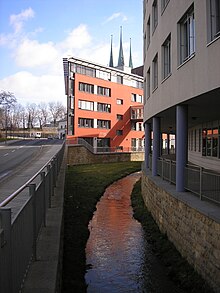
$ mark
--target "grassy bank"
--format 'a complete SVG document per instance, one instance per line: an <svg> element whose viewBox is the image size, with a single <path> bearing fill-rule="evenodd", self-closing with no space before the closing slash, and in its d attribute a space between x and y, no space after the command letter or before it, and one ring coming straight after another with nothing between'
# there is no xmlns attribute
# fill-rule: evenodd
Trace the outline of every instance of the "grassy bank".
<svg viewBox="0 0 220 293"><path fill-rule="evenodd" d="M64 244L63 267L63 288L62 292L86 292L86 285L84 281L84 275L86 271L86 262L85 249L87 240L89 236L88 225L94 213L97 203L104 192L106 187L115 181L133 172L140 170L141 166L141 162L124 162L120 163L99 164L89 165L85 165L69 167L66 174L64 205Z"/></svg>
<svg viewBox="0 0 220 293"><path fill-rule="evenodd" d="M141 183L140 181L135 184L131 197L133 210L134 210L134 216L141 224L145 232L146 237L148 242L152 244L152 250L166 267L166 271L170 278L176 284L183 290L186 292L205 293L213 292L206 283L195 271L188 263L185 259L183 259L172 243L167 239L166 235L160 233L159 229L157 225L151 215L148 211L145 205L141 195Z"/></svg>

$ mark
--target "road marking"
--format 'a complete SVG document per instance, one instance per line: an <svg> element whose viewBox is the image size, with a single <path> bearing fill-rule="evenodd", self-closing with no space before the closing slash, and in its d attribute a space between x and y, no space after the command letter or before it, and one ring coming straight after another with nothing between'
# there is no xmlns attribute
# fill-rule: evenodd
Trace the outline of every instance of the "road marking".
<svg viewBox="0 0 220 293"><path fill-rule="evenodd" d="M10 155L8 154L10 153L6 153L6 154L3 155L5 156Z"/></svg>
<svg viewBox="0 0 220 293"><path fill-rule="evenodd" d="M11 151L14 152L15 152L15 148L14 150Z"/></svg>

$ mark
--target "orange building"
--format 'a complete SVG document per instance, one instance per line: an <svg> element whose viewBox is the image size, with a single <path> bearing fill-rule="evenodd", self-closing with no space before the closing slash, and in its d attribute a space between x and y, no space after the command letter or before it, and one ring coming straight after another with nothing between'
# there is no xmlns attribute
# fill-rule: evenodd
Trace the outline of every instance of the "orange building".
<svg viewBox="0 0 220 293"><path fill-rule="evenodd" d="M112 54L110 58L110 66L105 66L74 57L63 59L65 83L65 92L67 96L67 141L76 138L83 138L95 148L111 148L111 150L132 151L143 150L144 142L143 115L143 76L132 73L132 65L131 54L129 62L130 67L124 66L122 46L120 47L118 67L113 67Z"/></svg>
<svg viewBox="0 0 220 293"><path fill-rule="evenodd" d="M77 58L64 58L65 89L67 97L67 139L79 137L84 139L95 147L109 147L124 151L142 149L144 143L143 114L143 77L131 73L131 68L123 66L124 70L104 66Z"/></svg>

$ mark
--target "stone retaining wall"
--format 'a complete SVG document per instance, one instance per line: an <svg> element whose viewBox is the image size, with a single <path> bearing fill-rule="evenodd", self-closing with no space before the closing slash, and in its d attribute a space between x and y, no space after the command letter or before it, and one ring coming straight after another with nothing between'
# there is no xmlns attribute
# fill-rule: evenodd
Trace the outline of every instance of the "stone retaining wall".
<svg viewBox="0 0 220 293"><path fill-rule="evenodd" d="M74 145L72 146L68 146L68 165L92 164L99 163L121 162L126 161L143 161L144 159L144 153L142 152L128 153L119 153L121 152L116 153L96 154L92 153L83 146L79 145Z"/></svg>
<svg viewBox="0 0 220 293"><path fill-rule="evenodd" d="M142 194L147 208L151 213L158 225L162 233L166 233L169 239L176 247L180 252L183 257L187 259L190 264L197 270L216 292L220 292L220 221L217 219L216 221L207 215L174 196L172 194L165 190L163 181L159 179L162 183L160 187L151 177L142 174Z"/></svg>

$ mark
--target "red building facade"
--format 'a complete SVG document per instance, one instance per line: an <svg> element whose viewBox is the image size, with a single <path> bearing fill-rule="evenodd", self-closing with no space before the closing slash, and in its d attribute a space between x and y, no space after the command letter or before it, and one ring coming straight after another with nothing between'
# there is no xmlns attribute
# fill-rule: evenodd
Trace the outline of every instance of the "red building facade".
<svg viewBox="0 0 220 293"><path fill-rule="evenodd" d="M143 77L131 73L131 68L123 66L119 68L115 68L104 66L77 58L64 58L65 91L67 98L67 139L70 140L74 138L82 138L96 148L101 148L105 147L112 148L112 150L131 151L143 150L144 142L143 115Z"/></svg>

